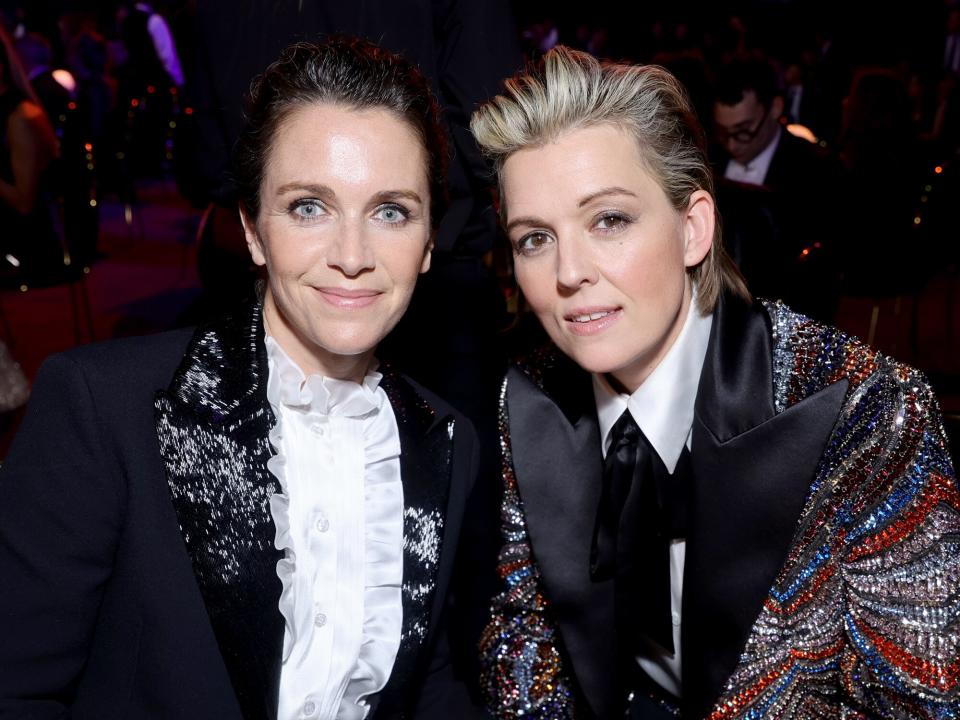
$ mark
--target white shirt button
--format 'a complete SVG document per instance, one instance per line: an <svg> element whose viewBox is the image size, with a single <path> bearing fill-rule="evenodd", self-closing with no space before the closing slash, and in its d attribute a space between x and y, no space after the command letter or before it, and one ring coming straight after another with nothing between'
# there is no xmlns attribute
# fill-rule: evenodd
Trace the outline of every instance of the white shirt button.
<svg viewBox="0 0 960 720"><path fill-rule="evenodd" d="M308 717L314 715L317 709L317 706L315 702L311 700L307 700L303 706L303 714Z"/></svg>
<svg viewBox="0 0 960 720"><path fill-rule="evenodd" d="M323 426L320 422L315 422L310 425L310 429L314 434L318 436L322 436L325 434L325 430Z"/></svg>
<svg viewBox="0 0 960 720"><path fill-rule="evenodd" d="M675 626L680 626L681 622L681 617L679 613L677 612L673 612L672 615L672 624Z"/></svg>
<svg viewBox="0 0 960 720"><path fill-rule="evenodd" d="M314 619L314 623L317 628L325 626L327 620L327 616L321 612L316 612Z"/></svg>
<svg viewBox="0 0 960 720"><path fill-rule="evenodd" d="M328 518L321 513L315 522L315 526L316 530L320 533L324 533L328 531L330 527L330 523Z"/></svg>

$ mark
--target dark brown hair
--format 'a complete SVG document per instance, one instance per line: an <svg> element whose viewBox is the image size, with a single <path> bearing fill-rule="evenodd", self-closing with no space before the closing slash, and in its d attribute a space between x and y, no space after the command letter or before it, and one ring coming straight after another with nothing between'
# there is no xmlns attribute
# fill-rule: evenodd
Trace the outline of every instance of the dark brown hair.
<svg viewBox="0 0 960 720"><path fill-rule="evenodd" d="M445 180L447 160L447 143L440 121L438 107L425 77L406 60L365 40L337 35L323 44L297 43L286 48L277 60L251 83L245 126L234 149L233 164L233 179L240 204L251 219L257 219L260 207L260 190L268 157L278 130L285 119L298 108L319 103L338 104L351 109L385 109L406 122L421 140L427 159L428 182L431 196L430 209L432 226L436 226L445 209Z"/></svg>

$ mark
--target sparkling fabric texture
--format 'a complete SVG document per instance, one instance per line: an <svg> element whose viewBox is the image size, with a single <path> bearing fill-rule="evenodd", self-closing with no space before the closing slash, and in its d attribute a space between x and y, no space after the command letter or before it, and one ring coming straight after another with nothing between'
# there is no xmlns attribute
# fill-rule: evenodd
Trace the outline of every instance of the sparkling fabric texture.
<svg viewBox="0 0 960 720"><path fill-rule="evenodd" d="M752 628L738 664L708 716L709 720L884 718L903 720L949 720L960 716L960 498L935 397L921 373L884 356L846 334L798 315L779 303L765 305L772 321L774 402L777 413L841 379L849 381L847 395L811 486L786 559ZM513 471L505 384L500 397L500 429L505 492L502 510L504 542L498 569L506 587L494 601L491 620L482 639L483 684L491 709L498 718L570 718L576 713L549 601L543 595ZM536 383L541 357L524 369Z"/></svg>
<svg viewBox="0 0 960 720"><path fill-rule="evenodd" d="M498 572L506 589L494 598L491 619L481 638L480 647L482 672L481 682L491 710L498 718L534 718L543 720L573 718L573 698L568 679L564 676L557 631L549 616L549 604L539 588L540 573L535 562L525 524L523 510L512 461L505 380L501 388L499 403L499 423L504 494L501 509L501 519L504 544L499 556Z"/></svg>
<svg viewBox="0 0 960 720"><path fill-rule="evenodd" d="M157 435L173 507L221 653L244 716L261 717L264 708L276 702L284 635L284 619L277 606L283 588L276 569L284 554L275 547L276 529L270 509L271 499L281 488L268 466L273 453L269 438L276 421L266 394L267 367L261 303L253 303L232 318L197 329L169 389L159 392L155 401ZM401 447L400 463L403 486L403 567L401 640L394 667L378 705L386 714L403 712L416 701L417 671L426 663L428 630L436 597L447 506L453 469L454 420L451 415L437 413L410 382L385 365L381 384L396 418Z"/></svg>

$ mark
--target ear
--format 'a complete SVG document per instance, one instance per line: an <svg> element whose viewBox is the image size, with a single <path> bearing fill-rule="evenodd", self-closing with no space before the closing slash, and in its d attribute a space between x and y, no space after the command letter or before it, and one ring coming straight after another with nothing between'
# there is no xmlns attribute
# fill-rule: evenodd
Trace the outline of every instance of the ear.
<svg viewBox="0 0 960 720"><path fill-rule="evenodd" d="M431 231L430 237L424 249L424 255L421 266L420 271L421 274L426 273L429 269L431 265L432 253L435 243L435 232Z"/></svg>
<svg viewBox="0 0 960 720"><path fill-rule="evenodd" d="M241 204L239 210L240 218L244 233L247 246L254 263L259 266L266 266L266 259L262 241L257 230L255 221L249 217L245 208Z"/></svg>
<svg viewBox="0 0 960 720"><path fill-rule="evenodd" d="M697 190L692 194L687 207L683 214L682 219L684 242L684 263L686 268L692 268L702 262L709 252L713 241L715 225L715 202L711 194L703 190Z"/></svg>
<svg viewBox="0 0 960 720"><path fill-rule="evenodd" d="M779 121L784 113L785 105L783 97L778 95L772 99L770 116L775 120Z"/></svg>

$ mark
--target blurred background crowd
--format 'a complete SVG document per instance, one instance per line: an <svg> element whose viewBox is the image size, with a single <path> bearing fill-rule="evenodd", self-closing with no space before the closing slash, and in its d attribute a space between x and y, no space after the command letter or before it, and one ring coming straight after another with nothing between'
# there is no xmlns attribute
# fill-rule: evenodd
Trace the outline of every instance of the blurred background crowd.
<svg viewBox="0 0 960 720"><path fill-rule="evenodd" d="M254 277L232 202L228 155L242 121L243 94L250 81L287 43L337 31L360 34L407 54L429 75L446 114L453 151L450 211L441 226L434 265L387 354L473 416L488 439L493 437L496 383L506 357L539 341L512 283L509 252L497 229L488 172L466 129L471 110L498 89L499 80L559 42L607 58L665 65L686 85L709 138L726 244L757 295L778 300L857 335L929 374L943 403L949 431L960 419L960 23L960 3L925 0L894 8L874 3L772 0L732 3L486 1L325 3L312 0L186 1L0 0L0 129L0 341L0 455L17 425L27 383L46 356L75 344L195 323L252 292Z"/></svg>

